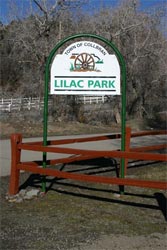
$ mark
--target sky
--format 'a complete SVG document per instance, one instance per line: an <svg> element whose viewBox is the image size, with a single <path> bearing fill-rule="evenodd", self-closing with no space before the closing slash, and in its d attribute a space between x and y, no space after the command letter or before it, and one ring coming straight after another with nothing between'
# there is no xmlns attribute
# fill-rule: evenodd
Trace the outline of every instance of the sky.
<svg viewBox="0 0 167 250"><path fill-rule="evenodd" d="M26 7L30 1L31 0L0 0L0 21L5 24L6 24L10 21L11 21L12 16L11 15L9 6L13 3L16 2L17 6L16 12L21 14L21 11L23 15L24 14L26 13ZM140 9L142 10L146 10L148 13L150 9L154 8L160 4L167 4L167 0L140 0ZM121 0L89 0L89 5L96 6L101 6L103 5L104 7L111 6L118 6ZM54 2L54 0L49 0L52 1Z"/></svg>

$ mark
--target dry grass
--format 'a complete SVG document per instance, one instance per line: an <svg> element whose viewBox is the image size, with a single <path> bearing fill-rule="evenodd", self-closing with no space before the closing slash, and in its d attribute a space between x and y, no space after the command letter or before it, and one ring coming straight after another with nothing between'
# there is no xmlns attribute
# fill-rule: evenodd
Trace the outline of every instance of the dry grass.
<svg viewBox="0 0 167 250"><path fill-rule="evenodd" d="M4 197L8 187L9 178L4 176L1 180L1 191L2 195L1 202L1 222L3 249L13 249L20 250L25 249L29 250L48 249L62 250L69 249L83 242L87 244L91 243L100 236L113 234L116 235L139 236L143 235L148 236L156 233L163 234L166 232L165 210L163 201L167 193L160 190L130 187L126 187L124 195L119 196L119 186L87 183L68 180L56 179L47 176L48 193L42 198L37 198L33 200L20 203L8 203ZM128 175L140 178L165 179L167 167L163 162L151 165L128 169ZM31 176L31 182L28 174L22 174L21 181L22 187L27 188L31 187L40 188L39 176ZM89 171L88 168L93 166L86 165L70 165L66 167L74 171L79 169L85 172ZM104 174L115 176L115 172L112 166L108 167L109 172L105 173L106 168L102 167ZM99 166L96 166L99 173Z"/></svg>

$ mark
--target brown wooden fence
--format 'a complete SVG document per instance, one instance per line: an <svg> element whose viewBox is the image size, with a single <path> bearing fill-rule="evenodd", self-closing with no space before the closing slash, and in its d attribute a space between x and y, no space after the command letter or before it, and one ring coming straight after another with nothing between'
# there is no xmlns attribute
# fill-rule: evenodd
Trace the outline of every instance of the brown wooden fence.
<svg viewBox="0 0 167 250"><path fill-rule="evenodd" d="M101 157L118 158L125 158L124 174L126 175L128 165L128 161L131 159L147 161L160 161L164 162L167 161L167 155L164 153L156 153L151 151L153 151L166 148L166 144L146 146L136 147L131 148L130 143L132 137L136 137L152 135L156 135L167 134L167 131L147 131L143 132L131 133L131 128L126 128L126 140L125 151L121 151L120 149L116 150L101 151L97 150L84 150L80 149L68 148L64 146L66 144L96 141L117 139L121 138L121 133L101 136L97 136L85 138L68 139L62 140L51 140L47 142L47 146L43 146L43 141L36 142L22 143L22 134L13 134L11 137L12 157L11 164L11 171L9 193L11 196L17 193L19 189L19 182L20 170L22 170L43 175L54 176L60 178L66 178L83 181L92 182L121 185L125 185L141 187L163 189L167 189L167 182L163 181L145 180L133 179L114 177L95 176L86 174L80 174L57 170L56 168L56 164L63 163L67 163L79 161L88 159L92 159ZM40 161L21 162L21 152L24 150L42 152L60 153L64 154L68 154L71 156L58 159L50 160L48 159L46 163L46 167L42 167L44 162ZM48 167L55 164L55 169ZM59 147L59 145L63 145L63 147Z"/></svg>

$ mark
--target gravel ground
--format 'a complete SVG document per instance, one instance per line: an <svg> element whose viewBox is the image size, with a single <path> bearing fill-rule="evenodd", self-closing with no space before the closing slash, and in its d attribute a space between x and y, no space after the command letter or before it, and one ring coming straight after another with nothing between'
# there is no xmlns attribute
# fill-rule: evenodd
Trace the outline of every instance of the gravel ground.
<svg viewBox="0 0 167 250"><path fill-rule="evenodd" d="M149 250L162 250L166 249L167 245L166 231L167 227L166 206L166 192L160 190L131 187L126 187L124 195L119 195L119 187L112 185L95 184L58 179L47 177L47 182L48 192L43 196L40 195L29 200L25 200L18 202L10 202L6 200L6 196L8 189L9 177L2 177L0 186L1 194L1 235L1 249L4 250L91 250L109 250L113 249L120 250L130 250L134 249ZM160 163L134 166L128 170L128 177L165 180L167 167L166 164ZM115 168L112 164L100 164L99 160L98 162L89 164L71 165L65 166L66 170L79 171L91 174L91 173L115 176ZM40 190L41 184L39 175L21 174L20 188L28 190L36 189Z"/></svg>
<svg viewBox="0 0 167 250"><path fill-rule="evenodd" d="M91 245L84 245L86 246L81 245L80 248L78 247L69 250L79 250L77 249L84 250L109 250L113 249L120 250L132 250L136 249L147 250L165 250L167 246L166 238L164 234L155 233L148 236L132 236L116 235L112 234L110 235L106 235L102 237Z"/></svg>

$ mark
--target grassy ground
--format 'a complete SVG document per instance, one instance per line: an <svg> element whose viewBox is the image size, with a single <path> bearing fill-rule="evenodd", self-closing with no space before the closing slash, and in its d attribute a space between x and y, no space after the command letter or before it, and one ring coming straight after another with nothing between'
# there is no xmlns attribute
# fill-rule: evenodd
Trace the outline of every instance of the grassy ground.
<svg viewBox="0 0 167 250"><path fill-rule="evenodd" d="M48 134L49 136L56 135L62 135L83 134L104 133L112 133L118 131L120 132L120 125L112 124L114 125L93 125L76 122L49 122L48 125ZM13 123L5 122L0 122L0 127L1 131L0 136L1 139L8 139L12 133L20 133L25 137L41 137L43 134L43 124L41 123L35 122L37 123L26 122L22 123L18 122Z"/></svg>
<svg viewBox="0 0 167 250"><path fill-rule="evenodd" d="M84 134L110 133L119 132L121 131L121 124L117 124L114 122L108 125L103 125L105 124L98 123L95 125L88 124L82 123L76 121L70 122L66 122L60 121L62 122L48 122L48 134L49 136L56 135L63 135ZM6 121L0 121L0 139L8 139L12 133L20 133L25 137L38 137L43 135L43 123L41 122L24 121L22 122L16 120L18 119L10 120ZM139 119L140 120L134 119L136 120L131 120L127 121L127 126L130 126L134 131L138 130L142 130L149 129L144 121Z"/></svg>
<svg viewBox="0 0 167 250"><path fill-rule="evenodd" d="M112 234L116 235L139 236L143 235L148 236L154 234L165 234L167 229L166 222L166 192L160 190L129 187L125 187L125 194L120 196L118 186L87 183L68 180L55 179L47 177L47 181L48 193L43 197L39 197L29 201L24 201L20 203L10 203L5 200L5 195L8 188L9 178L4 176L1 180L1 241L2 249L7 250L13 249L18 250L42 250L46 249L63 250L78 246L82 243L90 244L99 237ZM166 164L160 163L149 165L145 165L129 168L128 173L128 177L149 179L166 180L166 172L167 168ZM103 175L111 176L115 176L115 170L113 166L85 165L69 165L65 168L75 171L81 170L81 172L98 174L99 172ZM31 187L40 188L40 177L27 174L22 174L20 184L24 184L20 188L29 188ZM79 247L74 249L80 249Z"/></svg>

